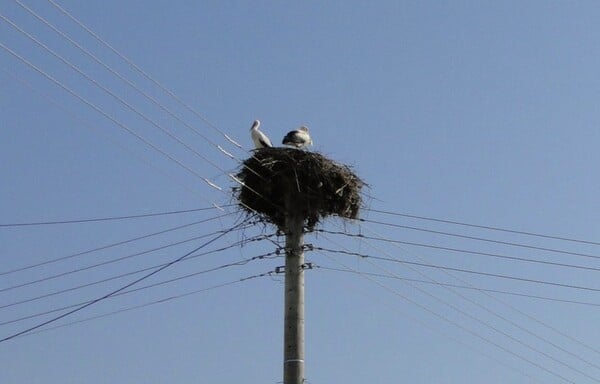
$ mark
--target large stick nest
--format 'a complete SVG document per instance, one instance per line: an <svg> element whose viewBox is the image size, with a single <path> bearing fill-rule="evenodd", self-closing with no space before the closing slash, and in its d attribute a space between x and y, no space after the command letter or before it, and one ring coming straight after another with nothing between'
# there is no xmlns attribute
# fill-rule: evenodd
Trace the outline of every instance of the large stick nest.
<svg viewBox="0 0 600 384"><path fill-rule="evenodd" d="M333 214L348 219L357 219L361 203L361 189L364 184L352 171L348 166L339 164L318 153L289 148L263 148L253 152L253 156L244 161L241 169L237 175L242 187L235 188L241 208L250 214L257 213L284 231L286 214L303 217L307 227L310 231L323 218Z"/></svg>

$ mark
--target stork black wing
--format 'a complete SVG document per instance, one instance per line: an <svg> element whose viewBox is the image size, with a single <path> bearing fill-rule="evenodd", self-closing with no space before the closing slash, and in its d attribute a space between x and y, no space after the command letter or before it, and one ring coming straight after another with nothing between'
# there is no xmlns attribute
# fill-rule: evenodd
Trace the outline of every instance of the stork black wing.
<svg viewBox="0 0 600 384"><path fill-rule="evenodd" d="M294 144L299 142L299 139L297 135L298 133L299 132L295 130L288 133L287 133L282 142L282 144L290 144L290 143Z"/></svg>

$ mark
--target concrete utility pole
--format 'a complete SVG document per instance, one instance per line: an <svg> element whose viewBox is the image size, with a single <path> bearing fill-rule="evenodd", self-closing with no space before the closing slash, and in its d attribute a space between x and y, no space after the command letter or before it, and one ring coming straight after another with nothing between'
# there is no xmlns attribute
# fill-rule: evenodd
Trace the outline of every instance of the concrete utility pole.
<svg viewBox="0 0 600 384"><path fill-rule="evenodd" d="M300 214L289 213L286 217L286 248L285 271L285 293L284 326L284 355L283 384L304 384L304 321L304 265L303 232L304 219Z"/></svg>
<svg viewBox="0 0 600 384"><path fill-rule="evenodd" d="M311 264L304 261L304 231L312 232L317 224L332 215L351 220L357 219L362 204L361 189L365 184L349 167L329 159L319 153L296 148L266 147L252 151L252 156L245 160L235 179L240 182L240 187L236 189L241 208L250 216L258 216L286 234L285 249L284 338L283 384L302 384L306 383L305 368L305 354L304 277L305 271L312 268ZM280 272L282 267L278 267L275 272Z"/></svg>

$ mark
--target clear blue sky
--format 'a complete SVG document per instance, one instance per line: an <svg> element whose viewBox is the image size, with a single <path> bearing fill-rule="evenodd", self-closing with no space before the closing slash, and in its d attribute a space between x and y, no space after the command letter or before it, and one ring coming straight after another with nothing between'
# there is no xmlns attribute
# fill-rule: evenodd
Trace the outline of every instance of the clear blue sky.
<svg viewBox="0 0 600 384"><path fill-rule="evenodd" d="M60 0L59 4L223 131L250 149L249 127L257 117L274 143L302 123L310 126L316 150L351 166L370 186L366 207L377 209L600 242L599 224L600 96L600 9L595 2L520 1L504 2L368 2L116 1L88 2ZM600 381L600 353L589 348L600 344L598 307L455 288L462 298L441 286L366 276L365 272L441 282L600 304L597 271L555 266L326 234L307 236L307 243L377 256L590 288L582 290L454 272L461 282L439 270L325 252L310 252L306 257L318 266L354 270L364 275L319 269L306 272L307 379L310 384L337 383L590 383ZM228 192L234 185L222 172L235 172L237 164L85 55L13 1L0 3L0 14L21 27L216 165L187 150L0 19L0 42L203 177L223 187L225 194L210 188L204 181L137 139L0 48L0 224L105 217L190 209L234 202ZM278 383L282 374L282 277L261 277L140 309L6 341L0 345L0 383ZM140 277L141 273L18 304L22 301L174 260L202 244L208 237L92 269L21 287L17 285L229 228L240 216L234 215L27 270L0 275L0 321L1 339L63 313L58 312L13 322L9 321L102 296ZM1 273L216 216L216 210L130 220L44 226L0 227ZM207 137L242 159L247 156L44 0L23 0L28 6ZM371 223L346 224L333 220L322 228L397 240L596 268L600 262L588 257L458 238ZM253 261L104 301L51 324L58 325L237 280L274 269L282 259ZM362 218L600 257L599 246L483 230L364 211ZM182 262L139 284L147 285L274 251L274 243L264 240ZM229 235L202 250L209 251L256 235L264 229L256 227Z"/></svg>

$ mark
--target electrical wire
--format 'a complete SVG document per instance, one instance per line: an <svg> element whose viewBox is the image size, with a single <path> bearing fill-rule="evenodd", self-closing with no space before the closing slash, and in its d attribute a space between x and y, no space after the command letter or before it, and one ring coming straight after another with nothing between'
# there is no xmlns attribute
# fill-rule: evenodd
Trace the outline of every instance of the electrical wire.
<svg viewBox="0 0 600 384"><path fill-rule="evenodd" d="M93 300L88 303L48 320L8 336L0 339L0 343L5 342L59 320L82 310L88 307L106 299L150 277L183 260L197 251L209 245L227 234L228 232L220 234L208 241L181 256L141 277L134 280L122 286L121 287ZM228 230L231 231L241 225L239 223Z"/></svg>
<svg viewBox="0 0 600 384"><path fill-rule="evenodd" d="M147 116L125 100L109 89L101 84L68 60L53 50L36 38L21 28L5 16L0 13L0 18L24 35L39 46L58 59L99 88L144 120L153 126L158 129L197 156L219 170L224 171L221 167L189 145L177 136L169 131L152 119ZM200 178L211 187L221 191L224 189L186 166L186 168Z"/></svg>
<svg viewBox="0 0 600 384"><path fill-rule="evenodd" d="M194 170L161 149L151 142L144 138L127 126L117 120L112 116L94 104L78 94L62 83L5 45L0 41L0 47L19 60L42 75L77 99L93 109L109 120L161 154L177 164L203 181L212 188L223 192L223 189L198 173ZM218 205L202 196L203 199L212 205L222 210Z"/></svg>
<svg viewBox="0 0 600 384"><path fill-rule="evenodd" d="M586 302L582 301L570 300L544 296L528 294L516 292L484 288L465 285L446 283L403 277L399 277L382 274L366 272L362 271L360 272L341 269L316 265L315 264L314 268L339 272L344 272L358 274L360 273L375 277L380 277L392 279L409 281L419 283L440 286L446 286L456 288L502 294L548 301L596 307L600 307L600 303Z"/></svg>
<svg viewBox="0 0 600 384"><path fill-rule="evenodd" d="M96 33L88 27L82 22L54 1L52 0L48 0L54 7L74 22L102 44L108 48L133 68L144 77L150 81L171 97L186 109L192 113L201 120L208 126L220 134L233 145L240 149L244 149L241 145L213 124L188 104L178 97L170 90L164 86L132 61L103 39Z"/></svg>
<svg viewBox="0 0 600 384"><path fill-rule="evenodd" d="M230 213L226 213L218 216L168 228L167 229L136 237L104 245L91 249L73 254L51 259L21 267L1 272L0 271L0 276L2 276L50 264L85 255L102 250L103 250L130 243L140 240L175 231L181 229L190 227L199 224L204 223L229 216L235 213L232 212Z"/></svg>
<svg viewBox="0 0 600 384"><path fill-rule="evenodd" d="M596 352L596 349L581 341L553 327L530 315L516 308L510 304L502 300L495 297L487 292L482 291L480 292L492 299L501 303L507 306L515 311L520 314L540 324L549 329L550 329L574 342L591 350ZM598 368L596 365L569 351L567 351L563 348L527 330L527 332L533 335L538 338L548 341L548 343L560 350L578 358L578 359L587 363L587 364ZM464 283L466 283L465 281L454 275L445 270L441 270L446 274ZM509 321L510 323L514 325L514 322Z"/></svg>
<svg viewBox="0 0 600 384"><path fill-rule="evenodd" d="M235 266L244 265L252 261L266 259L268 259L275 255L275 257L280 257L277 251L274 251L236 262L226 264L198 272L195 272L184 275L166 280L127 290L118 293L112 296L111 299L117 297L167 284L203 274ZM22 321L72 308L89 303L91 300L47 310L33 314L10 320L5 321L0 323L1 326ZM199 257L203 255L195 255ZM208 253L215 253L212 251Z"/></svg>
<svg viewBox="0 0 600 384"><path fill-rule="evenodd" d="M134 83L126 78L109 65L105 63L66 34L30 8L24 4L19 0L14 0L18 5L55 32L68 41L82 52L115 76L142 95L146 99L193 132L224 154L230 158L235 159L234 156L215 143L197 129L184 121L177 115L154 98L135 85Z"/></svg>
<svg viewBox="0 0 600 384"><path fill-rule="evenodd" d="M135 89L145 97L188 128L199 134L206 140L225 154L233 158L233 156L198 132L195 128L185 122L157 101L148 95L123 76L121 75L66 34L54 26L41 16L18 0L14 0L18 5L61 36L117 77ZM236 142L231 140L229 136L208 121L197 112L184 103L171 92L146 73L131 61L102 39L95 33L54 1L49 1L52 5L89 33L95 38L110 49L148 79L193 112L210 126L239 148L243 148ZM14 23L2 16L4 20L24 35L77 72L109 94L134 112L181 144L192 151L195 151L176 137L142 114L130 105L86 74L77 67L50 49L30 34L25 31ZM215 167L222 170L220 167L196 152L193 152ZM244 184L232 174L227 175L242 186ZM211 186L219 188L215 184L209 183ZM252 191L254 193L262 197L258 192ZM247 186L244 187L251 189Z"/></svg>
<svg viewBox="0 0 600 384"><path fill-rule="evenodd" d="M177 115L150 96L107 64L94 55L34 11L20 2L19 0L14 0L24 9L79 49L85 54L135 90L187 128L191 130L228 157L235 160L240 164L258 176L264 179L262 175L249 167L236 157L227 151L221 146L213 142L191 125L187 123ZM237 147L243 149L253 157L255 156L245 149L228 135L217 127L163 86L137 66L131 61L103 40L96 34L84 25L56 3L51 2L56 8L83 28L95 38L110 49L146 78L151 81L157 86L198 117L207 125L220 134ZM242 184L234 175L227 173L230 178L242 185Z"/></svg>
<svg viewBox="0 0 600 384"><path fill-rule="evenodd" d="M75 71L98 87L132 111L189 150L207 162L214 167L226 174L235 182L251 191L257 195L264 198L261 194L246 185L234 175L224 170L218 165L198 152L176 136L142 113L130 104L102 85L85 73L75 65L48 47L43 43L1 14L0 17L14 28ZM186 123L157 101L145 93L110 67L70 38L28 7L18 0L14 0L17 4L66 39L115 75L149 99L156 105L190 129L197 133L212 145L228 156L235 159L246 168L258 175L262 177L260 174L248 167L238 159L213 142L190 125ZM161 152L200 178L210 186L224 193L222 188L206 178L196 173L192 170L166 153ZM1 46L14 56L22 60L24 59L5 46ZM227 138L229 137L221 131L214 127ZM275 206L269 199L264 200ZM69 91L66 87L62 86L65 90ZM158 149L153 144L153 149ZM23 61L27 64L27 60ZM83 102L83 98L79 97ZM140 138L137 134L136 137Z"/></svg>
<svg viewBox="0 0 600 384"><path fill-rule="evenodd" d="M537 250L555 253L571 255L596 259L600 259L600 256L583 253L569 251L550 248L542 247L519 243L503 241L479 237L459 234L450 232L438 231L420 227L416 227L378 221L367 219L359 219L360 221L365 222L392 227L412 230L448 236L473 240L517 247Z"/></svg>
<svg viewBox="0 0 600 384"><path fill-rule="evenodd" d="M215 168L227 174L232 180L250 190L253 190L241 182L238 178L224 170L223 168L190 146L178 137L163 127L155 121L145 115L133 106L110 90L92 78L75 65L48 47L43 43L1 14L1 18L15 29L49 53L55 57L108 94L144 120L163 132L172 139L208 163ZM126 80L128 84L149 98L172 116L184 124L222 152L235 159L235 157L224 150L209 139L200 133L194 128L182 120L149 96L144 93L132 83ZM201 179L211 187L223 192L222 188L213 182L195 172L188 167L180 163L181 165ZM46 21L29 8L25 6L17 0L15 0L20 6L48 25ZM252 191L257 195L263 197L256 191ZM252 172L256 173L254 170L250 169ZM122 76L118 75L122 80ZM9 52L14 55L12 51Z"/></svg>
<svg viewBox="0 0 600 384"><path fill-rule="evenodd" d="M47 293L26 299L24 299L1 305L0 309L3 309L35 301L46 298L55 296L89 287L110 281L115 280L145 272L171 264L169 263L163 263L161 264L155 265L136 270L115 275L90 282L59 290ZM261 235L247 240L242 240L217 249L212 250L198 254L191 254L186 257L186 261L199 257L220 252L239 246L243 243L261 240L265 237ZM219 237L220 236L224 235L232 231L220 231Z"/></svg>
<svg viewBox="0 0 600 384"><path fill-rule="evenodd" d="M45 93L38 90L30 84L15 74L3 67L2 70L18 82L34 92L39 94L49 101L54 105L66 113L72 118L87 127L93 127L83 119L60 104L56 102L56 100ZM180 185L192 193L197 195L197 191L191 189L176 179L170 174L157 167L127 148L103 134L106 139L123 150L154 169L173 180ZM231 178L233 177L229 171L223 171L220 175L227 175ZM245 165L243 166L264 179L260 174ZM250 191L262 197L267 201L269 201L253 189L249 188ZM7 224L5 226L34 225L32 224ZM213 206L218 209L222 210L223 208L213 203ZM242 203L241 205L251 210L251 208ZM236 206L233 204L225 205L223 207ZM98 132L103 132L96 127L94 127ZM237 182L241 184L238 178ZM271 201L270 204L274 205ZM49 224L55 224L53 223L46 223Z"/></svg>
<svg viewBox="0 0 600 384"><path fill-rule="evenodd" d="M327 249L320 247L315 247L315 249L323 250L328 252L344 254L356 256L366 259L368 258L378 260L392 262L402 264L418 266L443 270L446 270L471 274L498 278L525 282L574 289L587 291L600 292L600 288L596 288L548 281L532 279L514 276L499 274L485 272L433 264L424 263L398 259L390 257L386 257L378 256L355 252Z"/></svg>
<svg viewBox="0 0 600 384"><path fill-rule="evenodd" d="M558 240L571 242L592 245L600 245L600 242L597 242L588 240L572 238L561 236L551 235L505 228L484 225L480 225L469 223L445 219L422 216L381 210L370 208L363 208L364 210L377 213L410 218L456 225L489 230L516 234Z"/></svg>
<svg viewBox="0 0 600 384"><path fill-rule="evenodd" d="M402 311L402 315L424 327L437 333L444 337L453 341L468 349L475 351L479 355L485 356L491 360L512 370L524 376L529 378L532 382L541 383L541 382L522 370L506 363L480 349L465 342L463 338L457 338L425 322L408 312ZM391 287L384 286L372 277L378 277L393 278L392 276L365 272L356 270L342 263L329 255L323 254L323 255L344 268L336 268L326 267L319 265L314 265L313 268L351 273L360 276L393 293L396 295L402 295L398 292L394 292Z"/></svg>
<svg viewBox="0 0 600 384"><path fill-rule="evenodd" d="M204 288L166 297L161 299L151 301L138 305L128 307L102 314L55 326L41 329L22 335L21 337L29 336L40 333L66 327L107 317L131 311L148 307L154 305L161 304L178 299L192 295L213 290L224 287L267 276L271 276L277 272L273 271L257 274L238 279Z"/></svg>
<svg viewBox="0 0 600 384"><path fill-rule="evenodd" d="M213 203L214 206L217 207L217 205ZM46 280L48 279L44 279L42 280ZM256 193L255 190L254 192ZM65 274L60 274L63 275ZM91 80L91 79L90 78L90 80Z"/></svg>
<svg viewBox="0 0 600 384"><path fill-rule="evenodd" d="M450 319L419 302L413 299L369 276L357 271L362 277L366 279L391 293L401 298L405 301L414 305L445 322L456 327L478 339L479 339L519 359L528 363L533 366L538 368L568 383L574 384L576 383L536 362L515 352L512 350L474 331L455 321ZM347 269L351 269L346 265L330 257L331 260Z"/></svg>
<svg viewBox="0 0 600 384"><path fill-rule="evenodd" d="M553 262L545 260L533 259L529 258L512 256L495 253L484 252L448 247L429 244L405 241L365 235L361 233L357 234L352 234L341 231L333 231L318 229L315 231L333 234L350 236L390 243L407 245L427 248L454 252L466 254L470 254L497 258L516 261L561 267L595 271L600 271L600 268L566 263Z"/></svg>
<svg viewBox="0 0 600 384"><path fill-rule="evenodd" d="M34 37L19 27L0 13L0 18L28 37L95 85L104 91L151 124L220 171L227 175L232 180L276 207L278 206L272 202L257 191L246 185L234 175L228 172L211 160L207 158L173 134L151 119L146 116L113 92L100 84L82 71L76 66L49 48ZM71 89L57 80L5 45L0 42L0 47L16 58L36 71L57 85L82 102L95 110L114 123L157 151L205 182L210 187L228 195L222 188L172 156L141 136L137 133L83 97L79 95ZM222 210L217 204L203 197L203 199ZM238 202L251 211L255 211L243 202ZM255 171L244 165L246 168L255 173Z"/></svg>
<svg viewBox="0 0 600 384"><path fill-rule="evenodd" d="M600 350L572 336L549 324L517 308L508 302L497 297L487 292L481 291L482 294L491 299L502 304L517 313L542 326L591 351L600 354ZM444 269L440 269L440 271L464 284L473 286L460 277L453 274L448 270ZM576 355L577 358L597 368L597 366ZM382 235L372 230L365 227L365 229L374 234L382 237ZM563 349L551 342L548 343L563 351ZM391 243L396 247L403 250L397 243ZM425 260L417 255L417 258L423 261ZM420 274L422 273L418 270L414 270ZM574 356L574 353L566 352L568 353ZM389 256L392 255L385 253Z"/></svg>
<svg viewBox="0 0 600 384"><path fill-rule="evenodd" d="M86 266L73 269L53 275L47 276L26 282L14 285L0 289L0 293L51 280L100 267L129 259L154 252L197 240L215 235L224 231L220 230L221 231L216 231L206 234L171 243L158 247L111 259L101 262Z"/></svg>
<svg viewBox="0 0 600 384"><path fill-rule="evenodd" d="M425 290L419 288L406 280L402 280L412 287L452 308L462 314L472 319L517 343L540 354L545 357L570 369L588 378L596 381L600 381L584 372L568 364L537 348L525 343L520 339L515 337L484 321L441 299ZM496 311L492 310L446 285L440 285L459 297L464 300L478 307L488 313L502 320L524 332L550 345L558 350L571 356L597 369L600 369L598 365L593 363L581 356L568 350L548 339L543 337L510 319ZM429 279L434 283L439 283L438 281L411 267L412 270ZM332 242L338 246L341 246L338 242ZM396 276L396 275L386 270L386 272Z"/></svg>
<svg viewBox="0 0 600 384"><path fill-rule="evenodd" d="M447 306L482 325L487 327L510 340L523 346L563 366L592 380L600 382L599 380L583 371L563 361L556 358L543 350L524 342L520 339L481 319L456 306L421 288L407 281L403 281L408 285L416 289L420 292ZM466 301L495 316L513 326L565 353L566 353L595 368L600 369L599 366L545 338L537 334L509 319L496 311L492 310L447 286L443 287ZM422 276L436 282L438 282L415 268L409 268ZM396 275L391 272L373 263L369 263L394 276ZM336 242L332 242L336 245L349 250Z"/></svg>
<svg viewBox="0 0 600 384"><path fill-rule="evenodd" d="M74 69L89 80L93 82L95 84L99 86L99 84L92 79L88 76L87 76L82 72L78 70L75 66L71 65L66 61L58 55L54 54L54 55L66 64L70 66L70 67ZM23 59L21 57L13 51L9 49L4 45L0 45L11 54L19 59ZM38 41L34 39L34 41L47 50L49 51L47 52L53 53L53 52L45 48L48 48L42 44ZM215 185L211 183L204 178L203 179L204 181L211 186L219 188ZM10 21L3 17L3 19L13 26L15 26L15 24L10 22ZM100 86L103 90L108 91L112 96L116 96L113 94L105 88L101 86ZM85 99L79 97L80 100L85 102ZM18 28L16 29L20 31L20 32L24 32L23 30ZM27 37L32 37L32 36L26 33L25 33ZM34 66L33 67L31 67L37 70L38 70L38 68ZM69 93L73 94L71 95L78 96L72 92ZM52 76L47 78L53 80ZM69 89L64 87L63 88L68 91L69 91ZM171 157L167 155L169 154L166 154L170 159L174 159ZM122 98L118 100L123 102ZM137 113L142 117L144 117L144 116ZM23 61L27 64L29 63L25 61ZM130 106L129 105L125 103L126 106ZM179 142L184 145L186 144L184 143ZM202 177L197 174L196 175L198 176L202 178ZM57 84L60 86L60 83ZM217 205L213 203L215 206ZM97 108L94 109L98 110ZM156 147L152 147L155 148L156 150ZM88 105L90 105L89 102ZM134 112L136 112L135 109Z"/></svg>
<svg viewBox="0 0 600 384"><path fill-rule="evenodd" d="M216 209L216 207L206 207L204 208L195 208L182 210L155 212L150 213L129 215L106 217L101 217L81 219L69 219L63 220L41 221L14 223L8 223L0 224L0 227L19 227L38 226L55 225L98 222L109 221L115 221L162 216L172 215L204 211ZM232 207L234 204L220 206L223 208Z"/></svg>
<svg viewBox="0 0 600 384"><path fill-rule="evenodd" d="M197 196L198 191L184 184L171 173L160 168L150 162L130 149L113 139L95 124L91 124L86 120L61 104L55 98L44 92L37 89L32 85L12 72L1 66L2 70L20 84L42 97L48 101L57 108L66 114L80 125L87 128L92 129L103 138L135 158L178 184L188 191Z"/></svg>

